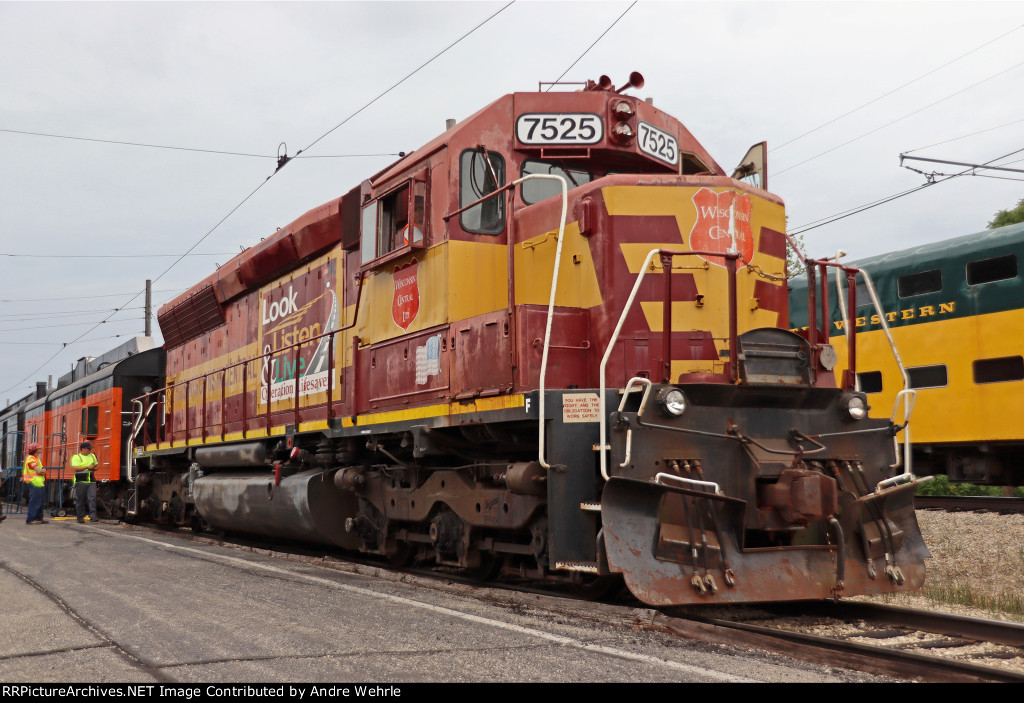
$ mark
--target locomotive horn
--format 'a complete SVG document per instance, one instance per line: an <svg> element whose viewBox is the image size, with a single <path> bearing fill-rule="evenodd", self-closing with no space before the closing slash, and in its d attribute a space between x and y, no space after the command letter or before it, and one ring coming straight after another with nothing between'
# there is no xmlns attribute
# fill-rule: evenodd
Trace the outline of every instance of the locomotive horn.
<svg viewBox="0 0 1024 703"><path fill-rule="evenodd" d="M597 88L600 90L605 91L609 90L613 88L613 84L609 76L605 75L601 75L598 81Z"/></svg>
<svg viewBox="0 0 1024 703"><path fill-rule="evenodd" d="M642 88L645 82L643 76L638 72L635 71L630 74L628 83L615 90L616 93L620 93L630 88Z"/></svg>

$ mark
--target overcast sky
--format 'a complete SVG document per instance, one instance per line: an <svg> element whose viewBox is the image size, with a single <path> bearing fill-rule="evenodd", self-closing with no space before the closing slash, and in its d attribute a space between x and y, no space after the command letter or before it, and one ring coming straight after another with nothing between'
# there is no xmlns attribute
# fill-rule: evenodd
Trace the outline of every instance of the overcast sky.
<svg viewBox="0 0 1024 703"><path fill-rule="evenodd" d="M536 90L539 81L564 80L577 82L607 74L619 86L634 69L644 74L647 86L635 93L681 119L723 167L730 170L755 141L769 143L769 187L785 200L791 230L924 184L925 177L899 166L899 153L980 164L1024 148L1024 4L1017 2L541 2L513 2L24 3L0 1L0 404L31 392L35 381L64 375L78 357L98 355L143 330L141 293L146 279L155 279L154 309L209 274L219 264L323 202L336 198L382 167L443 131L446 117L461 120L506 92ZM982 230L997 210L1012 207L1024 194L1023 174L993 173L1005 178L963 176L804 233L809 253L823 256L843 247L853 259ZM454 42L444 54L341 126L346 119ZM306 151L271 179L282 142L290 155ZM959 167L907 162L924 172L958 173ZM1024 151L997 163L1024 169ZM91 140L177 147L164 149Z"/></svg>

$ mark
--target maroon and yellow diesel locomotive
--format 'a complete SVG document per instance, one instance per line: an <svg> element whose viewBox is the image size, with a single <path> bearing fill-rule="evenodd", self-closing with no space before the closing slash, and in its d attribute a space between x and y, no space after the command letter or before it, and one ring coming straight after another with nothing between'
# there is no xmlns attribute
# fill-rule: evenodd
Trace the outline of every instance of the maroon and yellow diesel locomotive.
<svg viewBox="0 0 1024 703"><path fill-rule="evenodd" d="M131 514L331 544L400 561L425 560L491 574L508 573L579 582L620 573L638 598L653 605L811 599L912 589L922 585L926 552L912 507L915 478L896 469L893 422L867 418L866 403L847 377L837 384L827 337L789 332L784 205L765 186L764 145L757 146L730 177L678 120L623 91L643 84L635 73L618 91L606 77L577 91L527 92L504 96L340 197L311 211L238 256L158 311L166 352L166 387L135 400Z"/></svg>

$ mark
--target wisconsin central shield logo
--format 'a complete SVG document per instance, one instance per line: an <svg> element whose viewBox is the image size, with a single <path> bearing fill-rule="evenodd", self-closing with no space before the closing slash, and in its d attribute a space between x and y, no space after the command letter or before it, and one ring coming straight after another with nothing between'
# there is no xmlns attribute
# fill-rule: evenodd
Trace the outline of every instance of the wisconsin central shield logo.
<svg viewBox="0 0 1024 703"><path fill-rule="evenodd" d="M697 216L689 236L690 249L696 250L728 252L735 237L735 245L742 258L737 264L737 268L743 268L751 262L754 254L754 245L751 229L752 200L750 196L729 190L717 193L707 188L702 188L692 197ZM725 267L724 257L699 256L713 265Z"/></svg>
<svg viewBox="0 0 1024 703"><path fill-rule="evenodd" d="M417 282L418 261L414 258L410 263L395 268L393 277L394 283L394 294L392 308L393 321L405 331L414 320L418 312L419 306L419 294Z"/></svg>

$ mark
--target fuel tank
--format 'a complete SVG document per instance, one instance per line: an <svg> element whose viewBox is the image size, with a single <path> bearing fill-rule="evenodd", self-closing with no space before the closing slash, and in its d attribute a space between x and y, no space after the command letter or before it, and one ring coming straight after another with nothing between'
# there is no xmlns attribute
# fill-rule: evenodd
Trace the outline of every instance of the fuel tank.
<svg viewBox="0 0 1024 703"><path fill-rule="evenodd" d="M308 541L355 549L359 547L360 541L356 534L345 532L345 520L357 513L357 499L352 493L340 491L333 482L335 470L325 471L316 469L285 477L276 485L272 474L265 472L222 472L198 478L193 485L193 495L198 512L210 524L220 529Z"/></svg>

